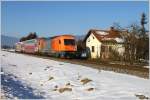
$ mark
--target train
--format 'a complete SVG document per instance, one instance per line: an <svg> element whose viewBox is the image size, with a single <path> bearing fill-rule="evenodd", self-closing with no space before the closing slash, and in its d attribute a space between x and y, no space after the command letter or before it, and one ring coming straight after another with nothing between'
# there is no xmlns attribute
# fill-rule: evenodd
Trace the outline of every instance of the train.
<svg viewBox="0 0 150 100"><path fill-rule="evenodd" d="M76 54L77 50L77 46L75 40L75 36L71 35L57 35L59 36L55 36L46 38L44 37L38 38L27 40L21 42L17 42L15 45L15 51L18 52L22 53L37 54L43 54L47 55L52 56L63 58L73 58Z"/></svg>

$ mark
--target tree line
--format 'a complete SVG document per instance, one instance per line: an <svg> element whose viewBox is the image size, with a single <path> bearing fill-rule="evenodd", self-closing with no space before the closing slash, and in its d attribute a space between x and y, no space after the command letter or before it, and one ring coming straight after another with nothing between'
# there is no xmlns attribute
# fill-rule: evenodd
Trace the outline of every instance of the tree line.
<svg viewBox="0 0 150 100"><path fill-rule="evenodd" d="M37 34L35 33L37 32L31 32L25 37L20 38L20 42L23 41L33 39L38 38Z"/></svg>

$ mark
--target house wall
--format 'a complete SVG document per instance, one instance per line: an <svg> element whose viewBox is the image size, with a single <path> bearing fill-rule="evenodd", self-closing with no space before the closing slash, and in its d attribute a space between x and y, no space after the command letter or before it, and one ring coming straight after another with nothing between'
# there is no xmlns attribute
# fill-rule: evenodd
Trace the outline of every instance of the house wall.
<svg viewBox="0 0 150 100"><path fill-rule="evenodd" d="M101 42L98 40L97 39L93 34L89 34L91 35L87 38L86 43L86 48L87 46L90 50L91 56L91 58L100 58L101 46ZM92 46L94 46L94 52L92 52Z"/></svg>

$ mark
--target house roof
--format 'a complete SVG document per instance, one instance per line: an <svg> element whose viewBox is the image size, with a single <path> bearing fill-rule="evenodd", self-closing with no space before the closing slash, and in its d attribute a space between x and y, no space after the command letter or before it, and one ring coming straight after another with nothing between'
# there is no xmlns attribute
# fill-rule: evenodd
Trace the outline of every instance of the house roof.
<svg viewBox="0 0 150 100"><path fill-rule="evenodd" d="M113 42L117 42L116 38L121 38L121 36L120 31L116 30L112 28L109 30L101 30L93 29L89 30L87 34L84 39L85 42L86 40L90 35L90 34L94 33L92 34L101 42L107 42L105 41Z"/></svg>

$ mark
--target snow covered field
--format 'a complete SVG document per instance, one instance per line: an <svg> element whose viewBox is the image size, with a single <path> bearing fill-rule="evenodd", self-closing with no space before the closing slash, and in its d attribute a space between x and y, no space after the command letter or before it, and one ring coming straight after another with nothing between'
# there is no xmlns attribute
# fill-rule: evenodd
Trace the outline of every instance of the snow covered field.
<svg viewBox="0 0 150 100"><path fill-rule="evenodd" d="M55 61L47 59L32 57L27 55L19 54L12 53L4 51L0 51L2 55L1 62L2 69L4 73L2 76L2 88L6 93L7 95L18 98L32 98L30 99L37 98L46 98L52 100L107 100L139 100L139 98L145 98L149 97L149 93L150 89L149 84L149 80L133 76L122 74L94 69L88 67L62 62ZM15 87L16 85L14 84L20 84ZM21 89L17 91L17 88ZM22 90L24 91L18 93L20 91ZM20 95L18 97L17 93ZM11 82L11 85L7 85L10 84ZM31 92L29 93L26 92Z"/></svg>

